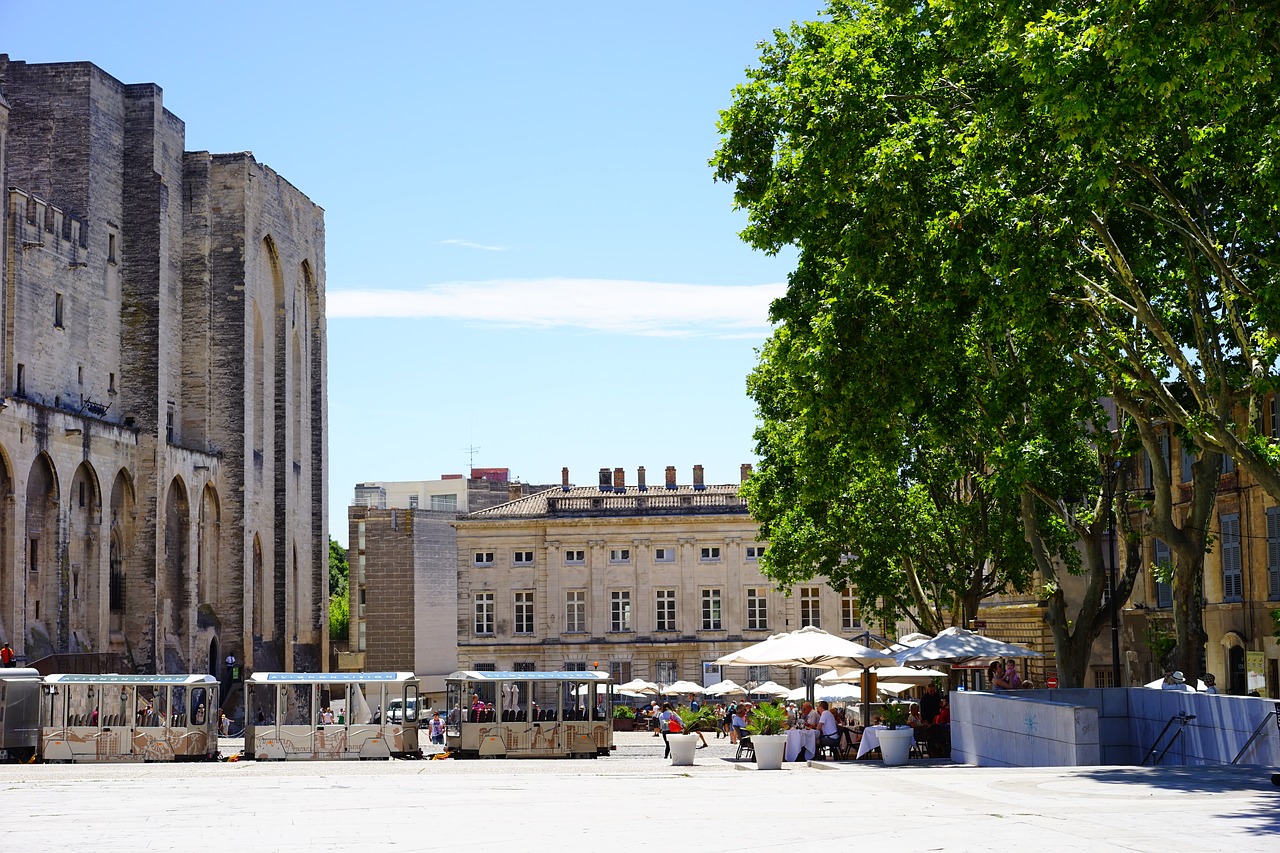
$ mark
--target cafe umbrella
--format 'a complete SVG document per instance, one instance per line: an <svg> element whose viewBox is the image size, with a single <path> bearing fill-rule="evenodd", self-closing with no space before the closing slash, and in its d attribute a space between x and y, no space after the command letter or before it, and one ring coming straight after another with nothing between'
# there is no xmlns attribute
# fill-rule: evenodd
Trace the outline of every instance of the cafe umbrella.
<svg viewBox="0 0 1280 853"><path fill-rule="evenodd" d="M879 665L893 665L897 662L889 652L870 648L812 626L807 626L795 631L774 635L765 640L723 656L714 662L719 665L808 667L812 668L859 667L867 668ZM864 718L868 709L864 708Z"/></svg>

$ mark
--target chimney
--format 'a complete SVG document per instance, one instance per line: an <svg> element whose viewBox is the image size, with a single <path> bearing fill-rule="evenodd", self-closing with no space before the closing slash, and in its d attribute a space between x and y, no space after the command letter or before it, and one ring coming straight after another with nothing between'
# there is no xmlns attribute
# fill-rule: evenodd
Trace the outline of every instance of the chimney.
<svg viewBox="0 0 1280 853"><path fill-rule="evenodd" d="M665 470L665 484L667 489L677 489L676 476L676 467L668 465Z"/></svg>
<svg viewBox="0 0 1280 853"><path fill-rule="evenodd" d="M624 468L620 467L614 468L613 479L613 484L615 491L625 491L625 475Z"/></svg>
<svg viewBox="0 0 1280 853"><path fill-rule="evenodd" d="M611 473L609 468L601 468L599 471L598 487L600 491L611 491Z"/></svg>
<svg viewBox="0 0 1280 853"><path fill-rule="evenodd" d="M516 482L512 482L508 484L508 501L514 501L520 499L522 496L522 487L520 483Z"/></svg>
<svg viewBox="0 0 1280 853"><path fill-rule="evenodd" d="M740 468L740 482L745 484L752 472L752 465L748 463L743 463Z"/></svg>
<svg viewBox="0 0 1280 853"><path fill-rule="evenodd" d="M562 467L562 491L568 492L570 488L569 471L567 466Z"/></svg>
<svg viewBox="0 0 1280 853"><path fill-rule="evenodd" d="M637 487L639 491L647 491L645 471L644 466L639 466L637 470Z"/></svg>
<svg viewBox="0 0 1280 853"><path fill-rule="evenodd" d="M701 464L693 466L693 488L696 490L701 490L705 488L704 481L704 470Z"/></svg>

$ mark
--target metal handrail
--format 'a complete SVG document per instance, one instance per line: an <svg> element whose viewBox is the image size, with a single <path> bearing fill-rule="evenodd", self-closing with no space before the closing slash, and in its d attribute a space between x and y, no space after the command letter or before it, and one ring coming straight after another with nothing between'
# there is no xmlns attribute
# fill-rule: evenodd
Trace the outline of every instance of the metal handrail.
<svg viewBox="0 0 1280 853"><path fill-rule="evenodd" d="M1162 739L1174 723L1178 723L1178 728L1170 738L1164 748L1154 760L1153 765L1158 765L1171 747L1182 734L1185 727L1191 720L1195 719L1195 715L1183 713L1179 713L1171 717L1153 744L1150 750L1146 753L1140 766L1146 766L1147 760L1153 756Z"/></svg>
<svg viewBox="0 0 1280 853"><path fill-rule="evenodd" d="M1230 763L1233 765L1237 763L1252 744L1262 734L1264 729L1270 720L1276 716L1276 712L1274 711L1268 713L1260 723L1246 742Z"/></svg>

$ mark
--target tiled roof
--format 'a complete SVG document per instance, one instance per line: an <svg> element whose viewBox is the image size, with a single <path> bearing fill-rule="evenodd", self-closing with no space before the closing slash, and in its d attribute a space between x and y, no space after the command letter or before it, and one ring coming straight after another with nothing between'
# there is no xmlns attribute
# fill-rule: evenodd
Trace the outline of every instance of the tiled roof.
<svg viewBox="0 0 1280 853"><path fill-rule="evenodd" d="M664 485L650 486L643 490L636 486L603 489L595 486L556 487L512 501L462 516L459 520L528 517L541 517L714 514L719 513L746 514L746 501L739 498L737 484L697 486L683 485L668 489Z"/></svg>

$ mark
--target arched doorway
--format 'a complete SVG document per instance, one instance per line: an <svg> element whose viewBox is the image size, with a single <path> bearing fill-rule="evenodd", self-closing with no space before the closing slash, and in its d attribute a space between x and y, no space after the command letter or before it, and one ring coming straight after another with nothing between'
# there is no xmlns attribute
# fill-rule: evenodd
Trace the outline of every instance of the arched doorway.
<svg viewBox="0 0 1280 853"><path fill-rule="evenodd" d="M191 659L189 631L189 613L191 609L191 593L188 582L189 564L190 511L186 488L180 478L176 478L170 483L165 502L164 531L164 564L161 595L159 599L164 610L162 624L166 628L161 638L162 658L169 671L186 671L184 662ZM168 642L171 635L174 642Z"/></svg>
<svg viewBox="0 0 1280 853"><path fill-rule="evenodd" d="M1242 646L1236 645L1229 648L1227 653L1228 675L1228 693L1232 695L1246 695L1248 691L1247 682L1246 657L1245 650Z"/></svg>

